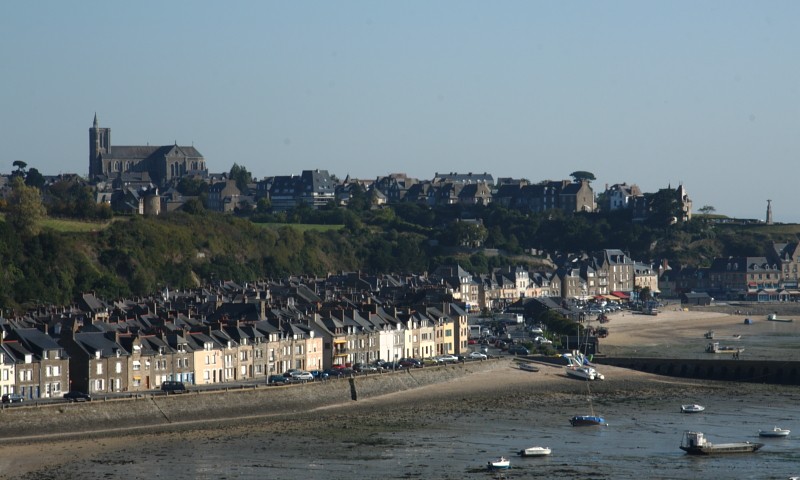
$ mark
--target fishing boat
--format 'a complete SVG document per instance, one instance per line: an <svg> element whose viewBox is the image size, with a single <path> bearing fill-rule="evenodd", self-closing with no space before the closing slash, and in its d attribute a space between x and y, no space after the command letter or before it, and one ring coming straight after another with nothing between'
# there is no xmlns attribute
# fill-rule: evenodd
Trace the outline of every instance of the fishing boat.
<svg viewBox="0 0 800 480"><path fill-rule="evenodd" d="M488 470L506 469L510 469L510 460L502 456L497 459L491 460L488 463Z"/></svg>
<svg viewBox="0 0 800 480"><path fill-rule="evenodd" d="M527 457L531 457L546 456L551 454L551 449L548 447L533 446L525 449L520 450L518 453L519 456Z"/></svg>
<svg viewBox="0 0 800 480"><path fill-rule="evenodd" d="M705 407L702 406L697 404L688 404L686 405L681 405L681 412L684 413L699 413L704 411Z"/></svg>
<svg viewBox="0 0 800 480"><path fill-rule="evenodd" d="M739 453L751 453L756 451L763 447L764 443L741 442L714 444L708 441L702 432L686 431L679 448L691 455L709 455Z"/></svg>
<svg viewBox="0 0 800 480"><path fill-rule="evenodd" d="M759 437L787 437L790 433L790 429L782 429L776 425L773 429L769 430L759 430Z"/></svg>
<svg viewBox="0 0 800 480"><path fill-rule="evenodd" d="M532 372L538 372L540 368L530 363L521 363L523 362L519 363L518 364L519 369Z"/></svg>
<svg viewBox="0 0 800 480"><path fill-rule="evenodd" d="M573 427L584 426L606 426L607 424L604 418L600 416L592 415L577 415L570 418L570 423Z"/></svg>

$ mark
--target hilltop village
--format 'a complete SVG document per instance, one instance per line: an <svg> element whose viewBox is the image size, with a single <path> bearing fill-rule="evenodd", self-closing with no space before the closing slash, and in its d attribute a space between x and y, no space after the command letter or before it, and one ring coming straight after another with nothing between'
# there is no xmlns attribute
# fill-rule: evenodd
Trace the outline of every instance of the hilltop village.
<svg viewBox="0 0 800 480"><path fill-rule="evenodd" d="M610 248L584 253L544 253L542 267L523 266L495 268L489 273L469 272L457 264L441 265L430 272L395 274L332 273L324 276L296 276L256 282L214 281L192 289L163 289L153 296L111 300L86 292L70 306L44 306L0 319L0 392L28 398L60 398L67 390L94 394L147 391L175 381L196 385L265 380L290 370L311 371L413 359L422 360L444 355L466 355L470 350L470 314L506 312L545 327L540 341L529 346L546 351L561 346L560 336L605 303L644 305L660 297L680 298L684 303L709 304L712 297L757 301L786 301L798 299L800 248L796 243L771 243L768 255L716 258L709 267L673 269L666 261L637 260L621 249ZM40 189L52 212L69 205L113 215L160 216L200 204L207 210L229 214L288 212L300 208L319 209L363 200L371 208L407 203L428 207L454 205L477 207L496 204L529 212L561 211L574 214L621 210L629 212L632 223L666 213L666 224L691 221L693 205L683 186L644 194L636 185L615 184L596 197L591 185L594 176L589 172L572 172L572 180L533 182L522 179L495 179L489 174L436 174L432 180L417 180L398 173L368 181L336 177L323 170L303 170L300 175L251 179L245 168L235 165L228 174L210 174L202 154L193 146L114 146L108 128L101 128L96 116L90 132L89 180L76 175L43 176L22 162L14 162L18 170L0 181L0 196L10 199L14 177L24 178L24 184ZM61 201L69 191L91 192L91 203ZM484 237L466 235L459 241L462 248L480 248ZM569 324L541 322L550 311ZM475 219L459 218L458 225L471 225ZM769 207L765 224L772 223ZM657 208L666 199L669 208Z"/></svg>

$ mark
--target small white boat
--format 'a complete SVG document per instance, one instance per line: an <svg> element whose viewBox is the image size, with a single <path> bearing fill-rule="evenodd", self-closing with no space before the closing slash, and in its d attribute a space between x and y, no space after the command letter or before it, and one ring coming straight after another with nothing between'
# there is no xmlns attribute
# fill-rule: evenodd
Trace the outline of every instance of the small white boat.
<svg viewBox="0 0 800 480"><path fill-rule="evenodd" d="M776 425L772 430L759 430L759 437L787 437L790 433L790 429L782 429Z"/></svg>
<svg viewBox="0 0 800 480"><path fill-rule="evenodd" d="M518 453L520 456L527 457L546 456L551 454L551 449L548 447L533 446L519 451Z"/></svg>
<svg viewBox="0 0 800 480"><path fill-rule="evenodd" d="M684 413L699 413L704 411L705 407L702 406L697 404L688 404L686 405L681 405L681 412Z"/></svg>
<svg viewBox="0 0 800 480"><path fill-rule="evenodd" d="M488 467L490 470L499 469L510 469L510 463L509 459L501 456L500 458L493 460L488 461Z"/></svg>
<svg viewBox="0 0 800 480"><path fill-rule="evenodd" d="M604 376L595 369L591 367L587 366L578 366L573 365L565 367L566 374L571 377L589 381L600 380L604 380Z"/></svg>
<svg viewBox="0 0 800 480"><path fill-rule="evenodd" d="M533 372L538 372L540 368L530 363L526 363L520 362L522 363L518 363L518 368L522 370Z"/></svg>

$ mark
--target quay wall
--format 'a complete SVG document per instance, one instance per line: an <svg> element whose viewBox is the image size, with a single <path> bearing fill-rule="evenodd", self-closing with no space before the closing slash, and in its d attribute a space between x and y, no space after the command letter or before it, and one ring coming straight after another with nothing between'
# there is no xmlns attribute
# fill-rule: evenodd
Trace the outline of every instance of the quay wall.
<svg viewBox="0 0 800 480"><path fill-rule="evenodd" d="M508 359L495 359L440 366L405 370L283 386L256 385L218 390L189 389L188 393L173 395L150 393L120 398L105 397L94 395L91 402L69 403L38 403L34 401L0 409L0 442L23 437L45 435L67 435L90 431L97 434L112 433L115 429L162 430L173 426L246 417L274 416L283 418L307 413L321 407L352 403L360 400L447 381L474 373L508 367Z"/></svg>
<svg viewBox="0 0 800 480"><path fill-rule="evenodd" d="M597 364L602 364L635 370L648 373L675 377L772 384L800 385L800 361L764 361L754 360L710 359L645 358L623 357L596 357L592 360Z"/></svg>

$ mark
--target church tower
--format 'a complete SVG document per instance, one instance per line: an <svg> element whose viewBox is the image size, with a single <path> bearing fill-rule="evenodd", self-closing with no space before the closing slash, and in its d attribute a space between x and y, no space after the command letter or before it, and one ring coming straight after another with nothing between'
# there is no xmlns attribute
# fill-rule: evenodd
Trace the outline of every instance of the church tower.
<svg viewBox="0 0 800 480"><path fill-rule="evenodd" d="M110 145L110 128L100 128L96 113L94 116L93 126L89 129L90 153L89 178L103 174L102 161L102 155L108 153Z"/></svg>
<svg viewBox="0 0 800 480"><path fill-rule="evenodd" d="M768 225L772 225L773 223L773 217L771 205L771 200L767 200L768 203L766 215L766 224Z"/></svg>

